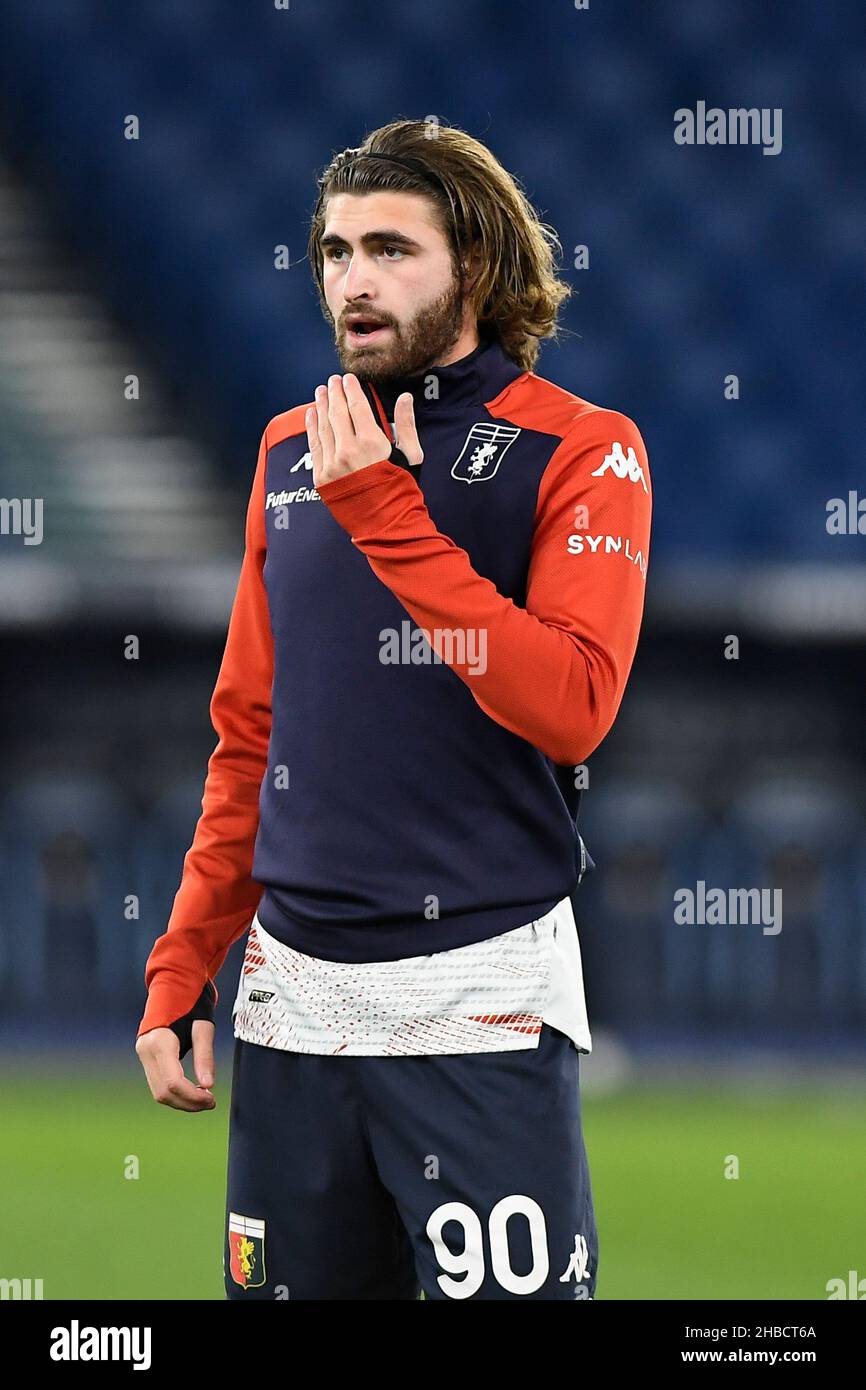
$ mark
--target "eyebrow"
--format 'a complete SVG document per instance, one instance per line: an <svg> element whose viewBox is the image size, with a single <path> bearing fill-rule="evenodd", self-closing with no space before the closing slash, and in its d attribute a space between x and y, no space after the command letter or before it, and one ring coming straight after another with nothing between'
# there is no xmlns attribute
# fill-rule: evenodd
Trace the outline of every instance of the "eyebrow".
<svg viewBox="0 0 866 1390"><path fill-rule="evenodd" d="M420 243L405 234L394 229L382 229L368 232L360 237L361 245L367 247L377 244L386 243L419 250L423 249ZM319 245L323 250L330 246L342 246L349 247L350 243L335 232L325 234L320 238Z"/></svg>

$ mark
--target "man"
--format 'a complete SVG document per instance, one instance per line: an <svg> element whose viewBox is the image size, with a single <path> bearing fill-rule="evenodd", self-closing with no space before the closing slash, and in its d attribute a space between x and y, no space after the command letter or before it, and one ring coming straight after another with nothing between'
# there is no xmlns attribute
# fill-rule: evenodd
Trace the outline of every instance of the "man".
<svg viewBox="0 0 866 1390"><path fill-rule="evenodd" d="M166 933L155 944L145 972L149 995L136 1046L155 1099L181 1110L212 1109L214 979L232 942L250 929L235 1008L224 1270L227 1297L325 1299L593 1298L599 1247L580 1115L579 1054L591 1051L572 898L588 860L576 827L578 771L612 726L633 660L642 613L651 517L647 454L634 422L538 377L531 368L569 290L553 273L553 237L491 152L460 130L398 120L335 158L323 175L310 233L310 262L344 373L317 387L315 401L276 416L263 433L247 516L246 551L210 713L220 740L209 762L202 812ZM191 1045L198 1087L185 1078L180 1061Z"/></svg>

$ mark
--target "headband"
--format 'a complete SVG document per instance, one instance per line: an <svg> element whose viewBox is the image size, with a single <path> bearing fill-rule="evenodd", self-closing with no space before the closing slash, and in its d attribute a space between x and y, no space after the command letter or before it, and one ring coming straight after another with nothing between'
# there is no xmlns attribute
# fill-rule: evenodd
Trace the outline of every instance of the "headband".
<svg viewBox="0 0 866 1390"><path fill-rule="evenodd" d="M424 180L439 192L444 192L451 207L453 216L455 211L451 194L440 175L413 157L397 156L382 152L355 150L352 155L340 168L346 168L360 158L371 158L393 163ZM320 189L320 201L324 189Z"/></svg>
<svg viewBox="0 0 866 1390"><path fill-rule="evenodd" d="M410 157L400 157L385 153L373 151L357 151L350 163L353 163L355 159L367 157L392 162L438 186L442 186L439 176L421 162Z"/></svg>

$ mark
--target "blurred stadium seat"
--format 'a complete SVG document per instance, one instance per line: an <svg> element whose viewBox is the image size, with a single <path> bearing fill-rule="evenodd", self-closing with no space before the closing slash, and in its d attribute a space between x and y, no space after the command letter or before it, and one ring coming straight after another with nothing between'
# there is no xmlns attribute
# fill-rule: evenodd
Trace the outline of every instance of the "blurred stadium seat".
<svg viewBox="0 0 866 1390"><path fill-rule="evenodd" d="M136 823L131 809L113 785L104 778L39 774L14 785L2 807L3 838L10 870L3 875L2 904L7 964L5 978L6 998L13 1011L38 1003L58 1017L109 1014L127 1007L132 993L135 921L125 915L134 880L133 857Z"/></svg>

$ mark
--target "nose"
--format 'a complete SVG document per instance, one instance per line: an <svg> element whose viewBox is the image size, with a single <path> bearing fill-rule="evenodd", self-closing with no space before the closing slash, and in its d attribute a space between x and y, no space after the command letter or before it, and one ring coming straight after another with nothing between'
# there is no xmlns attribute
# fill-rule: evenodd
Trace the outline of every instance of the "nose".
<svg viewBox="0 0 866 1390"><path fill-rule="evenodd" d="M343 291L344 299L350 304L362 297L370 297L373 289L372 271L369 259L358 252L354 252L348 269L343 280Z"/></svg>

